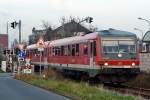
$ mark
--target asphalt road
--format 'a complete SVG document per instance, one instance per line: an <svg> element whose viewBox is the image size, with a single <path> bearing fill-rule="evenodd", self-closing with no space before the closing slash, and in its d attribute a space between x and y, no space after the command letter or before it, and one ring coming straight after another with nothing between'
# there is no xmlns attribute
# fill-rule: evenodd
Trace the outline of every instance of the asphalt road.
<svg viewBox="0 0 150 100"><path fill-rule="evenodd" d="M4 74L0 73L0 100L70 100L70 99L59 95L52 92L47 91L43 89L33 86L21 81L13 79L10 75L11 74L2 73Z"/></svg>

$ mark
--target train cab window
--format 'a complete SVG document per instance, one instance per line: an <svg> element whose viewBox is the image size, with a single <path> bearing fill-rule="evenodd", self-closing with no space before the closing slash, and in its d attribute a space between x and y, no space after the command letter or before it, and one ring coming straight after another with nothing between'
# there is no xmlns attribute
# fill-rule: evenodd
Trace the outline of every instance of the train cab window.
<svg viewBox="0 0 150 100"><path fill-rule="evenodd" d="M79 44L76 44L76 54L75 52L76 56L79 56Z"/></svg>
<svg viewBox="0 0 150 100"><path fill-rule="evenodd" d="M72 55L71 54L71 49L69 44L68 46L68 56Z"/></svg>
<svg viewBox="0 0 150 100"><path fill-rule="evenodd" d="M88 47L85 43L84 46L84 55L88 55Z"/></svg>
<svg viewBox="0 0 150 100"><path fill-rule="evenodd" d="M75 56L75 45L72 45L72 56Z"/></svg>

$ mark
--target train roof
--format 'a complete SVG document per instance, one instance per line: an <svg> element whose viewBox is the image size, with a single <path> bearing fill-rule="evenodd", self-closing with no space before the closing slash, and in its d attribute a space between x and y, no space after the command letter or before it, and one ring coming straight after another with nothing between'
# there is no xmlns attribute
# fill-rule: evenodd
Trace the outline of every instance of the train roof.
<svg viewBox="0 0 150 100"><path fill-rule="evenodd" d="M36 44L33 44L28 46L27 45L27 49L37 49L38 48ZM44 41L44 46L47 47L49 45L50 41L46 41L45 43Z"/></svg>
<svg viewBox="0 0 150 100"><path fill-rule="evenodd" d="M56 46L60 46L74 44L86 42L86 41L95 39L98 35L101 37L108 37L106 36L111 37L136 37L136 36L135 34L130 32L117 30L113 29L108 29L110 30L103 30L96 32L84 35L85 36L77 36L69 37L61 39L50 41L43 42L45 43L45 47ZM37 44L35 44L27 46L27 49L35 49L39 48L35 45Z"/></svg>
<svg viewBox="0 0 150 100"><path fill-rule="evenodd" d="M136 37L136 34L126 31L123 31L114 29L111 29L107 30L103 30L99 31L99 35L102 37L108 37L106 36L113 37L121 37L119 36L128 37Z"/></svg>
<svg viewBox="0 0 150 100"><path fill-rule="evenodd" d="M58 46L67 45L81 43L88 41L86 40L91 40L96 38L98 36L98 32L94 32L96 33L87 34L83 36L77 36L65 38L51 41L47 41L43 43L45 43L45 47L52 46ZM27 46L27 49L36 49L39 48L35 45L37 44L32 44L32 45Z"/></svg>
<svg viewBox="0 0 150 100"><path fill-rule="evenodd" d="M87 34L83 36L78 36L70 37L62 39L60 39L52 41L51 42L49 45L50 46L58 46L67 45L81 43L88 41L86 40L91 40L96 38L98 36L98 32L93 33Z"/></svg>

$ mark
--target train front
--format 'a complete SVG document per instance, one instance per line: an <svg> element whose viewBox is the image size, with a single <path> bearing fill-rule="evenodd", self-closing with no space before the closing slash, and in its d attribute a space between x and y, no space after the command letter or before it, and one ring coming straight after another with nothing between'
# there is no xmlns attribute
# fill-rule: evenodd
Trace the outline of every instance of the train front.
<svg viewBox="0 0 150 100"><path fill-rule="evenodd" d="M100 56L99 63L102 68L103 69L99 78L105 82L110 81L108 82L113 82L120 83L128 81L136 77L140 71L139 66L139 55L137 38L135 34L128 32L111 29L110 30L102 31L99 33L100 39Z"/></svg>

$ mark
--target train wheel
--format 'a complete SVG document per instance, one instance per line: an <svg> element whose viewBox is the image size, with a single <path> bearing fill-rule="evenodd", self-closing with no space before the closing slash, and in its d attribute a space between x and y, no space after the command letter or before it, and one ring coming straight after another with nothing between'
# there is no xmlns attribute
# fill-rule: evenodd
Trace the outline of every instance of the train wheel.
<svg viewBox="0 0 150 100"><path fill-rule="evenodd" d="M87 74L83 74L82 76L81 74L81 81L88 81L89 77Z"/></svg>

